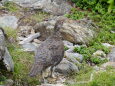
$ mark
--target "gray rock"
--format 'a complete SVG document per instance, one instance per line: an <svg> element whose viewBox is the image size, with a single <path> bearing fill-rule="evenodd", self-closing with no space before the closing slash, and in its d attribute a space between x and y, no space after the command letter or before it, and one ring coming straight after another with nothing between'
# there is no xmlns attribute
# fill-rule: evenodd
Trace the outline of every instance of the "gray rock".
<svg viewBox="0 0 115 86"><path fill-rule="evenodd" d="M111 62L115 62L115 46L107 56L110 60Z"/></svg>
<svg viewBox="0 0 115 86"><path fill-rule="evenodd" d="M22 41L26 38L24 37L18 37L17 40Z"/></svg>
<svg viewBox="0 0 115 86"><path fill-rule="evenodd" d="M0 16L0 27L9 27L15 29L17 28L18 24L17 25L18 20L15 16L7 15L2 15L4 16Z"/></svg>
<svg viewBox="0 0 115 86"><path fill-rule="evenodd" d="M74 48L73 43L72 43L68 41L64 40L63 42L65 47L69 48L68 49L68 50L65 51L69 52L73 52Z"/></svg>
<svg viewBox="0 0 115 86"><path fill-rule="evenodd" d="M66 59L64 58L61 62L60 64L55 67L55 72L57 72L65 75L69 75L75 73L77 73L79 70L77 66L71 62L70 62Z"/></svg>
<svg viewBox="0 0 115 86"><path fill-rule="evenodd" d="M66 51L70 53L74 53L74 49L77 47L80 47L80 45L75 45L73 46L69 46L69 49L67 50Z"/></svg>
<svg viewBox="0 0 115 86"><path fill-rule="evenodd" d="M30 43L24 43L26 44L22 44L23 49L21 50L31 52L36 51L36 47L37 48L34 44Z"/></svg>
<svg viewBox="0 0 115 86"><path fill-rule="evenodd" d="M68 52L72 53L74 49L74 47L72 47L67 50L65 51Z"/></svg>
<svg viewBox="0 0 115 86"><path fill-rule="evenodd" d="M37 38L40 36L40 33L36 33L34 34L30 34L29 36L19 43L20 44L24 44L28 43Z"/></svg>
<svg viewBox="0 0 115 86"><path fill-rule="evenodd" d="M66 0L47 0L47 2L48 3L44 3L43 7L44 7L43 11L56 15L62 15L70 12L71 8L72 8L71 5L68 4ZM45 1L46 1L46 0L45 0Z"/></svg>
<svg viewBox="0 0 115 86"><path fill-rule="evenodd" d="M112 31L110 32L114 34L115 32L115 31Z"/></svg>
<svg viewBox="0 0 115 86"><path fill-rule="evenodd" d="M72 43L68 41L65 40L63 41L64 45L65 46L69 48L73 47L73 43Z"/></svg>
<svg viewBox="0 0 115 86"><path fill-rule="evenodd" d="M4 2L7 1L12 1L17 4L23 7L31 7L41 9L43 6L43 2L46 0L3 0Z"/></svg>
<svg viewBox="0 0 115 86"><path fill-rule="evenodd" d="M110 43L102 43L102 45L108 48L111 48L115 46L108 44Z"/></svg>
<svg viewBox="0 0 115 86"><path fill-rule="evenodd" d="M4 6L2 5L0 1L0 7Z"/></svg>
<svg viewBox="0 0 115 86"><path fill-rule="evenodd" d="M56 84L48 84L36 85L39 86L67 86L63 84L58 84L60 83Z"/></svg>
<svg viewBox="0 0 115 86"><path fill-rule="evenodd" d="M115 68L115 62L107 62L101 65L102 68L108 68L106 67L110 66L114 68Z"/></svg>
<svg viewBox="0 0 115 86"><path fill-rule="evenodd" d="M6 46L5 49L5 53L3 57L5 59L3 60L4 64L6 67L8 71L13 71L14 69L14 64L11 56Z"/></svg>
<svg viewBox="0 0 115 86"><path fill-rule="evenodd" d="M100 69L97 65L93 67L95 69L93 70L99 71Z"/></svg>
<svg viewBox="0 0 115 86"><path fill-rule="evenodd" d="M21 37L26 37L31 34L33 34L31 32L33 28L32 26L19 26L20 31L18 32L18 36Z"/></svg>
<svg viewBox="0 0 115 86"><path fill-rule="evenodd" d="M8 79L7 81L6 79L5 86L13 86L14 81L10 79Z"/></svg>
<svg viewBox="0 0 115 86"><path fill-rule="evenodd" d="M41 41L37 39L34 39L34 42L38 44L41 44Z"/></svg>
<svg viewBox="0 0 115 86"><path fill-rule="evenodd" d="M65 54L66 58L72 62L76 64L80 64L78 63L83 61L83 56L81 54L77 53L71 53L66 51Z"/></svg>
<svg viewBox="0 0 115 86"><path fill-rule="evenodd" d="M97 50L97 51L93 53L93 57L100 57L105 58L106 56L106 55L103 51L99 50Z"/></svg>
<svg viewBox="0 0 115 86"><path fill-rule="evenodd" d="M62 13L62 15L66 13L70 12L71 8L72 8L71 5L68 4L66 0L6 0L8 1L12 1L23 7L30 7L34 9L41 9L46 12L56 15L61 15Z"/></svg>
<svg viewBox="0 0 115 86"><path fill-rule="evenodd" d="M14 65L11 55L10 55L8 50L6 46L5 45L5 38L3 33L1 29L0 32L0 64L1 62L3 66L4 65L5 68L2 69L7 69L9 71L13 71L14 69Z"/></svg>
<svg viewBox="0 0 115 86"><path fill-rule="evenodd" d="M60 17L54 17L48 20L49 21L44 21L36 24L34 28L35 30L41 33L41 37L46 38L53 32L53 30L55 23L58 19L63 18L65 19L65 21L63 25L63 28L61 29L61 33L63 37L63 39L71 42L74 43L88 44L92 39L93 38L96 36L96 30L95 30L96 28L94 24L89 20L85 19L83 21L83 19L78 21L72 20L69 19L62 16L58 16ZM49 28L49 26L51 27L52 25L52 28Z"/></svg>

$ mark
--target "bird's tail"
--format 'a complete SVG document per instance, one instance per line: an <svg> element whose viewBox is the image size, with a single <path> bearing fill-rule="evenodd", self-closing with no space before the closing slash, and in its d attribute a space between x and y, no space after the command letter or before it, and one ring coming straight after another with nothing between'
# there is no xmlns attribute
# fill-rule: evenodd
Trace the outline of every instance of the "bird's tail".
<svg viewBox="0 0 115 86"><path fill-rule="evenodd" d="M36 76L36 75L41 73L43 69L43 65L41 64L39 64L35 63L32 67L30 71L29 76L32 77Z"/></svg>

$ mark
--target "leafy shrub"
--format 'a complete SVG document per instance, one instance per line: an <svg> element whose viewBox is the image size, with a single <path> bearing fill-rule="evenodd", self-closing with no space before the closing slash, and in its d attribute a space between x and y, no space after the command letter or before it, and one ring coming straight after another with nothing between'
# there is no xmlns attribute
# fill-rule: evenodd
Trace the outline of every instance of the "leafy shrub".
<svg viewBox="0 0 115 86"><path fill-rule="evenodd" d="M91 56L91 54L94 52L90 52L90 48L87 48L82 46L80 47L76 47L74 48L74 52L76 52L82 54L84 56L84 60L90 60Z"/></svg>
<svg viewBox="0 0 115 86"><path fill-rule="evenodd" d="M94 43L92 46L86 47L82 46L80 47L76 47L74 48L74 52L75 52L79 53L83 55L85 61L90 61L96 64L98 64L106 62L108 60L101 60L100 58L96 57L92 57L92 54L98 50L101 50L105 52L106 54L110 52L110 50L102 45L103 44L98 43Z"/></svg>
<svg viewBox="0 0 115 86"><path fill-rule="evenodd" d="M108 0L109 5L108 8L108 12L110 13L114 7L114 0Z"/></svg>
<svg viewBox="0 0 115 86"><path fill-rule="evenodd" d="M91 61L96 64L100 64L101 62L101 64L107 62L109 60L105 59L102 59L98 57L93 57L92 56Z"/></svg>
<svg viewBox="0 0 115 86"><path fill-rule="evenodd" d="M72 3L73 1L76 5L76 6L81 8L82 9L88 9L88 10L97 12L103 14L108 11L109 13L115 8L114 5L114 0L72 0Z"/></svg>
<svg viewBox="0 0 115 86"><path fill-rule="evenodd" d="M85 12L83 13L79 11L78 11L74 8L71 9L72 15L68 14L64 15L67 17L73 19L81 19L86 15Z"/></svg>
<svg viewBox="0 0 115 86"><path fill-rule="evenodd" d="M102 63L101 62L101 58L96 57L92 57L94 58L91 58L91 61L96 64Z"/></svg>

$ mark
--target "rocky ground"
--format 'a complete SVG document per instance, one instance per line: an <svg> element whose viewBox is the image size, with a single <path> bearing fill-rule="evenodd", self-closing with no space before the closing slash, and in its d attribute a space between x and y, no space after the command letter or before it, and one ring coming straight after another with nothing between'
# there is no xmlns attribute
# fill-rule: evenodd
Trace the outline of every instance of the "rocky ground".
<svg viewBox="0 0 115 86"><path fill-rule="evenodd" d="M13 71L14 69L14 73L13 76L6 80L6 84L9 84L6 86L12 86L14 82L14 86L66 86L66 84L73 84L73 85L74 86L78 86L74 84L90 83L89 82L93 81L94 77L96 73L100 73L101 71L105 71L108 66L115 68L115 46L108 43L101 43L101 45L105 47L109 50L111 50L110 54L106 54L103 50L97 50L90 56L99 58L102 61L108 60L109 61L105 63L100 66L95 65L95 63L87 62L89 63L88 67L92 66L93 68L90 73L89 76L88 80L78 81L74 80L73 76L70 75L76 75L76 73L78 73L84 68L83 63L84 65L84 55L75 51L80 51L77 49L86 48L87 48L92 39L94 39L99 31L99 27L91 20L87 18L82 19L78 20L73 20L68 18L64 16L64 14L69 13L72 7L67 1L63 0L31 0L33 1L27 0L2 0L1 4L0 5L0 25L5 31L8 35L8 39L10 43L7 44L9 45L1 45L5 40L1 40L2 38L3 39L3 34L1 30L0 34L0 46L4 46L6 52L5 57L0 57L0 61L3 61L3 64L6 64L5 67L8 71ZM38 84L37 80L28 78L29 79L24 79L28 77L27 75L29 71L29 69L33 61L34 54L33 53L43 40L44 41L50 35L52 34L55 23L59 18L65 18L65 21L63 25L63 29L61 31L65 48L65 54L64 58L61 62L60 64L55 67L55 73L54 73L57 78L55 79L51 79L49 78L47 82L49 84L45 84L37 85ZM12 1L10 2L5 2L7 1ZM9 55L9 51L10 53L12 55ZM2 76L1 73L0 71L0 75ZM13 62L12 60L11 58L13 58ZM8 51L7 49L8 46Z"/></svg>

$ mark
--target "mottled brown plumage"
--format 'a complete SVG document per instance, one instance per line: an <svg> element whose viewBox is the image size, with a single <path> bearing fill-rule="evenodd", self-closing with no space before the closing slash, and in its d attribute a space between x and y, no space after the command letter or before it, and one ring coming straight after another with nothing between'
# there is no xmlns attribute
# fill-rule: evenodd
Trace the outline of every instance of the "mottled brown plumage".
<svg viewBox="0 0 115 86"><path fill-rule="evenodd" d="M38 48L35 54L35 61L32 67L29 75L32 76L36 76L38 74L42 74L43 70L44 71L49 67L51 67L51 74L52 76L53 67L59 64L63 58L64 54L64 45L62 40L61 35L59 30L61 29L63 24L63 20L58 20L55 25L53 34L47 39L43 42L41 44Z"/></svg>

